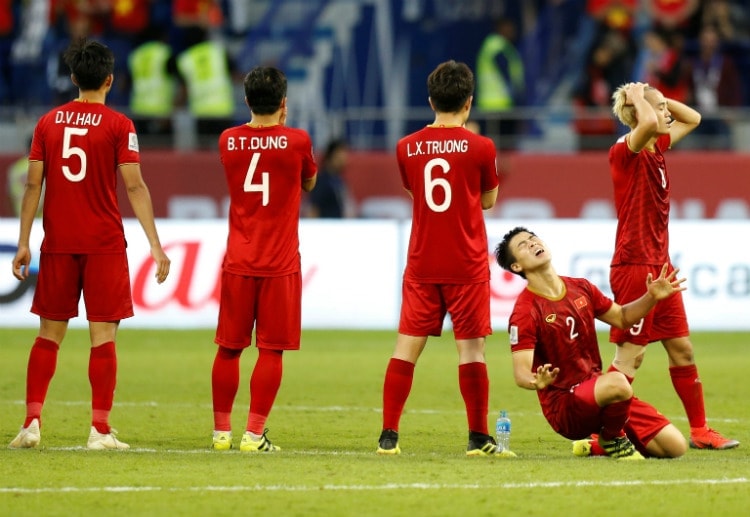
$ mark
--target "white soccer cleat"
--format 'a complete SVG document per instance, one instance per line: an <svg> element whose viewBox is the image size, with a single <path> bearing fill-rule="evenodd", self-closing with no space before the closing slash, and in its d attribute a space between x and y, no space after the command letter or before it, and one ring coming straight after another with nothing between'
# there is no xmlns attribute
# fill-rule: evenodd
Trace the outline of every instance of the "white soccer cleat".
<svg viewBox="0 0 750 517"><path fill-rule="evenodd" d="M90 434L88 439L87 448L91 450L125 450L130 448L129 444L119 441L115 436L117 432L113 429L107 434L103 434L98 432L92 425Z"/></svg>
<svg viewBox="0 0 750 517"><path fill-rule="evenodd" d="M22 427L17 435L10 443L8 447L12 449L31 448L35 448L40 442L41 437L38 419L34 418L31 422L28 427Z"/></svg>

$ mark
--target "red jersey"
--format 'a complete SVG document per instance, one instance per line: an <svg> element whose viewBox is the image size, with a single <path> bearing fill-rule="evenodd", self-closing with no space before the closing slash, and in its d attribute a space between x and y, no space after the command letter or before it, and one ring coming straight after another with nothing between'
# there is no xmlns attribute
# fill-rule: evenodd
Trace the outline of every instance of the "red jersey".
<svg viewBox="0 0 750 517"><path fill-rule="evenodd" d="M672 141L669 135L663 135L656 140L654 153L644 149L638 153L630 151L623 135L610 149L609 154L610 170L614 188L614 199L618 222L616 233L615 250L611 265L627 264L662 265L668 260L668 227L670 207L670 182L663 154Z"/></svg>
<svg viewBox="0 0 750 517"><path fill-rule="evenodd" d="M122 221L116 191L118 165L139 162L138 140L132 121L124 115L109 108L103 104L73 101L52 110L40 118L34 130L29 161L44 161L44 179L46 187L43 211L44 237L41 250L50 253L87 254L121 252L126 246Z"/></svg>
<svg viewBox="0 0 750 517"><path fill-rule="evenodd" d="M537 367L547 363L560 369L559 374L553 384L537 392L543 410L558 390L568 391L572 387L602 372L602 364L594 319L609 310L614 302L604 295L594 284L583 278L562 277L566 291L560 299L554 300L536 294L527 288L522 291L515 303L509 322L511 352L533 349L534 355L532 371L536 371Z"/></svg>
<svg viewBox="0 0 750 517"><path fill-rule="evenodd" d="M491 139L471 132L461 127L428 127L400 139L397 145L397 159L403 186L413 195L413 214L406 269L404 275L405 280L424 283L472 283L489 280L488 242L481 200L482 193L498 188L495 145Z"/></svg>
<svg viewBox="0 0 750 517"><path fill-rule="evenodd" d="M282 126L253 128L246 124L226 129L219 138L220 159L223 164L230 197L228 243L222 269L230 273L253 276L282 276L300 271L299 237L298 232L302 181L313 177L317 171L310 136L304 130Z"/></svg>

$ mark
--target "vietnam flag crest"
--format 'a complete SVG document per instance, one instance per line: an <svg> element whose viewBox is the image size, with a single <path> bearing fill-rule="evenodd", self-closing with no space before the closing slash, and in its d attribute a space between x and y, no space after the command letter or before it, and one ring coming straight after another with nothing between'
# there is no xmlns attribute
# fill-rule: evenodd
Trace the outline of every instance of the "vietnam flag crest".
<svg viewBox="0 0 750 517"><path fill-rule="evenodd" d="M574 300L574 303L577 309L582 309L587 306L587 300L582 296Z"/></svg>

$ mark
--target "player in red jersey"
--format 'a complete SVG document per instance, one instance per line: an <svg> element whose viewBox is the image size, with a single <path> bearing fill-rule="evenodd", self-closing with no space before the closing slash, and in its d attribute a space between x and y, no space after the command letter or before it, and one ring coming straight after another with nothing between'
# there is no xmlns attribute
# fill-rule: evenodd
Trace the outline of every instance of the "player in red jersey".
<svg viewBox="0 0 750 517"><path fill-rule="evenodd" d="M383 425L377 452L381 454L400 454L398 442L399 421L411 388L415 365L430 335L440 336L446 312L451 316L459 357L459 385L466 407L469 431L468 455L493 455L502 452L488 433L487 419L489 383L484 353L485 337L491 333L490 316L488 246L483 210L494 207L498 190L495 146L491 139L473 133L464 128L472 105L474 86L474 75L466 64L449 61L441 64L428 76L427 84L430 104L435 113L434 123L399 140L396 151L403 185L413 199L413 214L407 261L403 278L401 314L395 350L386 368L383 392Z"/></svg>
<svg viewBox="0 0 750 517"><path fill-rule="evenodd" d="M680 431L652 406L634 397L631 385L620 371L603 373L595 324L595 318L619 328L626 328L642 317L661 301L682 291L684 279L676 279L677 269L667 275L667 264L663 265L657 277L649 273L644 276L647 292L623 307L604 296L598 288L586 279L559 276L553 267L551 253L542 240L526 228L516 227L505 235L495 250L496 260L502 268L527 279L527 287L518 297L509 320L509 331L515 381L518 386L530 390L536 390L544 416L556 433L574 441L574 453L578 455L606 454L617 459L641 459L645 456L662 457L680 457L687 449L687 443ZM592 443L588 436L598 433L598 439Z"/></svg>
<svg viewBox="0 0 750 517"><path fill-rule="evenodd" d="M229 229L226 254L223 262L219 314L215 340L218 346L212 370L212 387L214 420L213 449L224 450L232 447L231 412L239 384L240 355L251 343L252 333L255 326L258 355L250 380L250 404L246 428L239 449L246 452L270 452L280 449L267 439L265 425L282 380L282 359L284 350L299 350L301 330L301 266L298 231L302 190L309 193L315 185L317 170L310 137L305 131L285 126L287 81L281 70L270 67L256 67L244 79L245 100L251 112L251 122L224 130L219 139L219 150L230 194Z"/></svg>
<svg viewBox="0 0 750 517"><path fill-rule="evenodd" d="M133 124L127 117L104 106L113 81L114 56L107 47L97 42L82 39L73 42L64 54L73 82L79 89L79 98L52 110L40 118L33 133L28 177L21 210L18 249L13 261L13 275L20 280L27 278L31 255L29 240L34 216L38 207L43 182L45 186L43 213L44 238L41 247L39 274L31 311L40 316L40 331L30 351L27 374L25 423L10 448L34 448L40 441L41 413L49 385L55 371L59 347L67 331L69 319L77 316L80 296L82 291L89 322L91 349L88 373L92 390L92 425L87 446L91 449L125 449L129 446L116 438L109 424L117 373L115 342L119 321L133 315L125 236L116 194L117 171L121 174L132 208L147 237L156 267L155 277L160 284L168 275L170 262L163 250L157 233L149 191L141 175L138 141Z"/></svg>
<svg viewBox="0 0 750 517"><path fill-rule="evenodd" d="M643 83L629 83L619 87L613 95L613 113L631 130L610 148L609 159L618 221L614 254L611 262L610 281L615 301L624 304L640 296L643 277L648 273L656 275L664 263L670 263L668 232L671 184L664 153L697 127L701 118L698 112L682 103L664 97L660 91ZM642 361L646 345L660 340L667 352L672 383L685 409L690 427L690 447L705 449L726 449L738 447L739 441L726 438L707 425L702 385L699 378L682 295L678 293L657 307L631 328L610 330L610 341L617 345L614 360L611 367L625 374L631 382Z"/></svg>

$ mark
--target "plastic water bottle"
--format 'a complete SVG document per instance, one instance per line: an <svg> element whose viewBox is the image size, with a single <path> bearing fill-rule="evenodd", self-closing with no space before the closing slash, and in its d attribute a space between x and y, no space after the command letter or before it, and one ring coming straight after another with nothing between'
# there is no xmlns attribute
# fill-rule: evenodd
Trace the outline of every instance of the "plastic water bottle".
<svg viewBox="0 0 750 517"><path fill-rule="evenodd" d="M510 450L511 420L508 418L506 410L501 410L496 422L496 440L499 446L504 450Z"/></svg>

